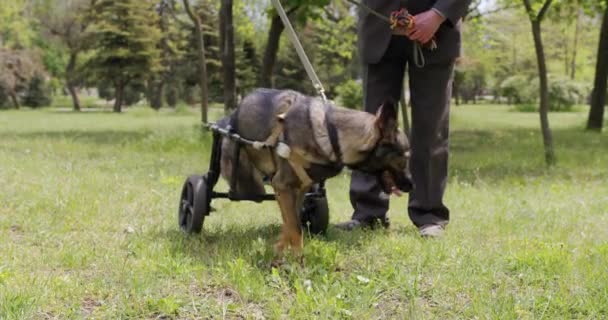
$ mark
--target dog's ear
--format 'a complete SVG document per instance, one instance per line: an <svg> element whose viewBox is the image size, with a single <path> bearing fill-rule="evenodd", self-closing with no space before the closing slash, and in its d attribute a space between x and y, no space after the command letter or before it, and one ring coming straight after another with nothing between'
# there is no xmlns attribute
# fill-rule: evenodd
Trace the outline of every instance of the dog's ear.
<svg viewBox="0 0 608 320"><path fill-rule="evenodd" d="M387 99L379 108L376 114L376 125L380 131L384 139L392 140L395 136L397 129L397 108L395 102L391 99Z"/></svg>

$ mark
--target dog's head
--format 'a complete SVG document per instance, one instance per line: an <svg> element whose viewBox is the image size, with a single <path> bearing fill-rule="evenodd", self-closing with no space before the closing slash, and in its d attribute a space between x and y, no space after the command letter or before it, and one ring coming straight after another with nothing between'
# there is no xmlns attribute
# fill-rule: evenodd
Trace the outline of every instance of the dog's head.
<svg viewBox="0 0 608 320"><path fill-rule="evenodd" d="M413 188L408 167L410 152L409 143L405 134L398 129L397 110L395 103L388 99L377 111L375 119L375 125L380 137L372 149L365 151L364 160L350 167L365 172L376 175L379 183L383 190L386 194L395 193L399 194L399 191L408 192Z"/></svg>

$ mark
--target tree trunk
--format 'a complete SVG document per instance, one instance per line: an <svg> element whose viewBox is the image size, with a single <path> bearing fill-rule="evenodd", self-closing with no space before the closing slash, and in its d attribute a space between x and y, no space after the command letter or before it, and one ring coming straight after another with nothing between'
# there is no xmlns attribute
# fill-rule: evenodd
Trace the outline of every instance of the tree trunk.
<svg viewBox="0 0 608 320"><path fill-rule="evenodd" d="M68 92L69 92L72 99L73 105L73 111L80 112L81 110L80 101L78 95L77 89L72 85L69 83L66 84L66 85Z"/></svg>
<svg viewBox="0 0 608 320"><path fill-rule="evenodd" d="M154 81L151 80L149 86L149 99L150 105L153 109L158 110L163 107L163 101L165 82L162 75L160 80Z"/></svg>
<svg viewBox="0 0 608 320"><path fill-rule="evenodd" d="M79 52L73 49L70 53L69 61L66 67L66 86L71 96L73 105L73 111L81 111L81 107L79 98L75 83L75 71L78 53Z"/></svg>
<svg viewBox="0 0 608 320"><path fill-rule="evenodd" d="M234 31L233 20L233 0L222 0L222 3L220 11L220 32L223 76L224 96L224 108L226 115L236 109L236 84L235 61Z"/></svg>
<svg viewBox="0 0 608 320"><path fill-rule="evenodd" d="M577 49L580 31L581 18L581 14L580 9L578 12L577 10L576 23L574 38L574 42L571 60L570 73L570 78L575 81L576 71L576 65Z"/></svg>
<svg viewBox="0 0 608 320"><path fill-rule="evenodd" d="M606 102L608 74L608 8L606 8L604 14L600 33L600 37L597 56L596 69L594 84L594 88L592 94L587 126L587 130L601 131L603 126L603 120Z"/></svg>
<svg viewBox="0 0 608 320"><path fill-rule="evenodd" d="M121 82L117 82L115 85L115 100L113 108L113 111L117 113L121 113L122 111L123 98L124 94L125 85Z"/></svg>
<svg viewBox="0 0 608 320"><path fill-rule="evenodd" d="M548 114L549 106L548 81L547 71L544 50L541 34L541 22L539 18L535 20L531 21L532 25L532 30L536 52L540 84L540 106L539 111L544 147L546 164L550 166L555 164L556 160L553 145L552 133L549 124Z"/></svg>
<svg viewBox="0 0 608 320"><path fill-rule="evenodd" d="M277 54L279 50L280 41L280 37L284 29L284 26L279 16L275 15L272 19L270 28L268 34L267 45L264 54L262 67L261 71L260 82L260 86L265 88L269 88L273 87L273 83L272 79L273 71L276 60Z"/></svg>
<svg viewBox="0 0 608 320"><path fill-rule="evenodd" d="M563 30L562 31L564 35L566 35L562 40L560 44L563 48L564 52L564 59L563 59L565 75L568 76L570 75L570 67L571 61L569 57L569 49L568 45L569 39L567 36L568 25L567 24L563 26Z"/></svg>
<svg viewBox="0 0 608 320"><path fill-rule="evenodd" d="M198 16L193 13L188 0L183 0L184 6L187 13L190 18L194 23L198 49L199 69L199 84L201 96L201 119L203 123L207 123L208 117L208 103L207 70L206 64L205 45L201 22Z"/></svg>
<svg viewBox="0 0 608 320"><path fill-rule="evenodd" d="M162 34L162 37L160 42L161 54L161 64L167 68L159 72L148 80L147 93L147 97L150 105L153 109L158 111L163 107L164 101L164 92L167 75L172 66L170 59L172 52L169 43L169 39L168 16L167 7L161 5L159 12L159 22L158 26ZM170 3L168 10L173 10Z"/></svg>
<svg viewBox="0 0 608 320"><path fill-rule="evenodd" d="M9 97L10 95L11 100L13 103L14 108L18 110L20 109L20 105L19 100L15 91L14 90L10 90L8 93Z"/></svg>

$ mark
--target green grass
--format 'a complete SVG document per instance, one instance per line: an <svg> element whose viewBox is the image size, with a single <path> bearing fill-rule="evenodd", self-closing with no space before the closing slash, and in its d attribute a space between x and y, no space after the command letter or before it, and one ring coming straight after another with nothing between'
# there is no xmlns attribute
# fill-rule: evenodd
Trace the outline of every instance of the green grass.
<svg viewBox="0 0 608 320"><path fill-rule="evenodd" d="M393 199L390 214L391 230L347 233L331 228L325 238L306 239L303 265L288 263L279 269L271 269L272 245L279 232L280 215L275 202L259 204L214 201L217 210L206 220L204 234L190 237L178 231L176 209L182 182L188 174L206 172L211 138L200 130L197 114L183 110L176 113L133 109L120 115L103 112L72 113L53 110L0 112L0 319L133 318L163 318L408 319L478 318L483 319L608 319L608 146L606 134L584 133L585 112L551 114L558 164L550 170L544 166L537 114L514 112L503 106L462 106L453 108L451 169L446 201L452 211L452 220L444 239L427 241L418 237L405 212L405 199ZM348 173L328 181L331 223L349 218Z"/></svg>

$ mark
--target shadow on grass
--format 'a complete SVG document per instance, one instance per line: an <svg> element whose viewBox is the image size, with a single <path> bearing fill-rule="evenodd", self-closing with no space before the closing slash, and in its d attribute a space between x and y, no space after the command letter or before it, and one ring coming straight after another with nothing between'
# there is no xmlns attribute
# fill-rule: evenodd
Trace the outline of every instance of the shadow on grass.
<svg viewBox="0 0 608 320"><path fill-rule="evenodd" d="M149 130L141 131L119 130L94 130L90 131L80 130L65 130L63 131L48 131L30 132L14 134L8 133L0 133L0 139L10 138L14 137L24 139L41 139L64 140L68 140L88 144L111 145L120 145L129 142L137 142L142 140L151 135L153 133Z"/></svg>
<svg viewBox="0 0 608 320"><path fill-rule="evenodd" d="M210 266L217 265L218 262L233 261L237 259L243 259L263 270L270 270L270 263L276 259L273 249L275 242L278 238L280 231L280 225L276 224L251 227L237 226L215 230L205 230L200 234L187 234L177 229L162 231L152 232L146 236L157 241L161 240L167 244L172 256L189 256L198 264ZM304 255L307 261L312 260L324 259L333 254L325 251L329 248L336 252L359 251L362 247L374 243L380 237L387 236L387 232L383 230L360 230L349 232L338 230L331 225L326 235L320 236L305 235L304 246ZM413 226L408 226L392 230L391 232L411 235L418 239L418 234Z"/></svg>
<svg viewBox="0 0 608 320"><path fill-rule="evenodd" d="M50 108L44 111L51 113L62 114L72 114L76 115L83 114L112 114L114 113L111 107L89 107L83 108L79 111L74 110L73 108L63 107L59 107L55 108Z"/></svg>

